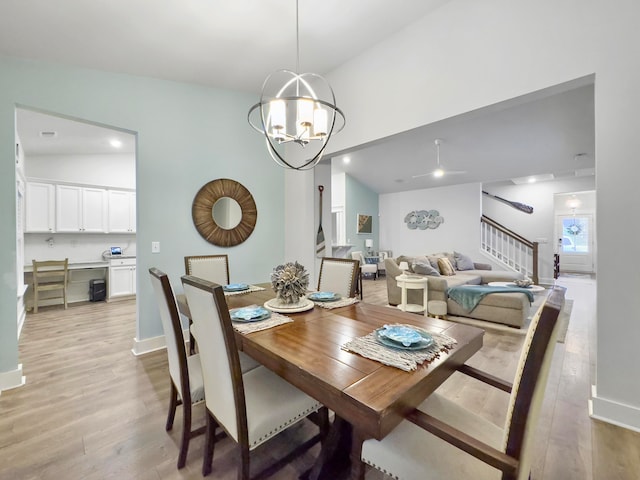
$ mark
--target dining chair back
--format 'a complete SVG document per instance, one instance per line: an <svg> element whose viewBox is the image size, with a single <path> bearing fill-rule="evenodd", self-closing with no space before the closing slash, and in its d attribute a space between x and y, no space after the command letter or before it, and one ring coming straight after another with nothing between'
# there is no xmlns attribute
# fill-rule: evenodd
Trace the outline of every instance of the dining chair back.
<svg viewBox="0 0 640 480"><path fill-rule="evenodd" d="M184 275L181 279L192 319L198 333L207 411L207 430L202 474L206 476L211 472L215 441L214 429L219 425L238 445L241 459L238 478L248 479L250 470L249 452L283 430L315 412L321 411L324 420L320 425L326 429L327 419L327 410L315 400L302 392L262 365L243 373L240 364L235 336L228 308L222 288L218 285L197 277Z"/></svg>
<svg viewBox="0 0 640 480"><path fill-rule="evenodd" d="M535 433L559 330L558 318L564 301L565 288L556 285L532 320L524 341L513 384L466 365L461 366L458 371L511 394L504 429L435 392L416 409L410 412L401 424L382 440L368 439L361 444L361 452L356 452L360 439L354 441L354 453L367 463L395 478L420 479L439 478L525 480L529 478L535 446ZM363 478L364 470L361 463L352 478Z"/></svg>
<svg viewBox="0 0 640 480"><path fill-rule="evenodd" d="M167 431L172 429L177 406L181 404L183 413L183 428L181 438L181 445L177 465L179 469L185 466L190 439L205 432L202 427L192 431L192 405L204 401L204 388L199 354L187 356L181 322L175 297L167 275L158 269L151 267L149 272L161 320L165 338L171 383L170 402L166 426Z"/></svg>
<svg viewBox="0 0 640 480"><path fill-rule="evenodd" d="M225 253L218 255L211 255L189 256L184 256L185 266L185 271L186 275L191 275L222 285L226 285L230 283L230 279L228 257Z"/></svg>
<svg viewBox="0 0 640 480"><path fill-rule="evenodd" d="M54 260L40 261L32 260L33 272L33 289L34 313L37 313L40 301L40 292L60 291L60 295L56 297L48 296L47 299L56 298L62 298L65 310L67 307L68 268L68 257L63 260Z"/></svg>
<svg viewBox="0 0 640 480"><path fill-rule="evenodd" d="M344 297L355 297L358 285L359 267L359 262L356 260L341 258L337 258L323 257L321 263L318 284L318 291L327 291L337 293Z"/></svg>

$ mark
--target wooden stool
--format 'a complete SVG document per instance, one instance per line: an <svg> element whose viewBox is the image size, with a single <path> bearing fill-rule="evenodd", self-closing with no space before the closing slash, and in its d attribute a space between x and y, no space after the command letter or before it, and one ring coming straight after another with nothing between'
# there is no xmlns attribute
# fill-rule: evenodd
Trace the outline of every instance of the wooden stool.
<svg viewBox="0 0 640 480"><path fill-rule="evenodd" d="M444 301L434 300L428 301L428 315L437 318L441 318L447 315L447 303Z"/></svg>

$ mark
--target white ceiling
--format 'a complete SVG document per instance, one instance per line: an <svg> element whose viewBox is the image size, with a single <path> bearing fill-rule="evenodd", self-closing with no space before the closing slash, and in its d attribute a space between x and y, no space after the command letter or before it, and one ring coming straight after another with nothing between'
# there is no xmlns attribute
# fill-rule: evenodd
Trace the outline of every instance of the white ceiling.
<svg viewBox="0 0 640 480"><path fill-rule="evenodd" d="M253 92L258 95L264 78L277 68L295 69L295 0L166 0L155 3L139 0L88 1L84 0L8 0L0 2L0 54L63 64ZM594 167L593 85L590 80L546 91L407 132L348 153L353 162L344 169L379 193L474 181L487 182L544 173L565 176ZM405 0L393 3L381 0L300 0L300 70L325 74L450 0ZM120 151L135 151L133 135L27 111L19 111L18 126L26 154L112 153L108 140L117 135L126 143ZM446 176L436 181L430 177L413 180L410 176L434 170L436 137L442 139L441 160L445 168L468 171L463 175ZM38 135L45 130L57 131L59 136L47 140Z"/></svg>
<svg viewBox="0 0 640 480"><path fill-rule="evenodd" d="M0 4L0 54L104 70L207 85L259 93L266 76L275 70L286 68L292 70L296 68L296 45L295 0L110 0L3 0ZM300 47L300 73L307 71L325 74L392 34L400 30L442 5L449 0L406 0L391 2L383 0L300 0L299 13Z"/></svg>

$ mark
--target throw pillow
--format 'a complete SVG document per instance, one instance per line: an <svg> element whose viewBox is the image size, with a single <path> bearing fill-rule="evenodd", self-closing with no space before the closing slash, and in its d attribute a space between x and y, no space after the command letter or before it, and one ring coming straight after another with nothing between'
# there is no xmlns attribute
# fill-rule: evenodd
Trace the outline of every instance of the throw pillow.
<svg viewBox="0 0 640 480"><path fill-rule="evenodd" d="M439 269L438 262L438 258L441 258L437 256L429 255L431 256L427 256L429 262L434 269Z"/></svg>
<svg viewBox="0 0 640 480"><path fill-rule="evenodd" d="M475 268L474 263L471 258L465 255L458 252L454 252L454 257L456 261L456 266L459 271L472 270Z"/></svg>
<svg viewBox="0 0 640 480"><path fill-rule="evenodd" d="M448 258L439 258L438 261L438 266L441 274L445 276L450 276L455 275L455 271L451 263Z"/></svg>
<svg viewBox="0 0 640 480"><path fill-rule="evenodd" d="M432 267L430 263L426 262L417 262L412 265L413 272L418 274L425 275L436 276L440 276L440 272L436 269Z"/></svg>

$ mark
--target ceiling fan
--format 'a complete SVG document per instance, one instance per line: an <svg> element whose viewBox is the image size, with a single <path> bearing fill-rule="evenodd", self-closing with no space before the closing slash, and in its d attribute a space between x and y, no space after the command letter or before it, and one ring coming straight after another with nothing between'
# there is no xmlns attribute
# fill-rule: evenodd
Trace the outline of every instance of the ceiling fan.
<svg viewBox="0 0 640 480"><path fill-rule="evenodd" d="M413 174L412 178L417 178L427 176L432 176L435 178L440 178L446 175L457 174L462 174L467 172L465 171L461 171L447 170L441 165L440 160L440 146L443 140L439 139L435 139L434 144L435 142L437 154L436 159L437 160L436 169L430 172L414 175Z"/></svg>

